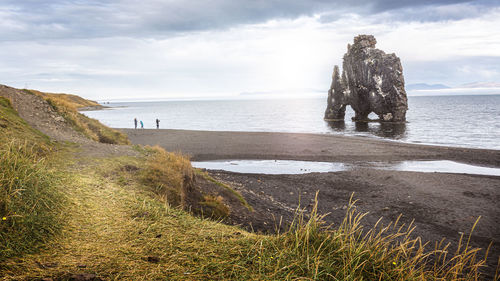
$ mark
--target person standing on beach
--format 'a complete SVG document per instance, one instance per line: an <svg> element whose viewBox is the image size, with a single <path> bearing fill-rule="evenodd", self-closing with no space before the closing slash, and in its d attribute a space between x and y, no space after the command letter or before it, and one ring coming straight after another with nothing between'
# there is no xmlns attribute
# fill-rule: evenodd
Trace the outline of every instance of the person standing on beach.
<svg viewBox="0 0 500 281"><path fill-rule="evenodd" d="M141 129L144 129L144 125L142 120L140 121Z"/></svg>
<svg viewBox="0 0 500 281"><path fill-rule="evenodd" d="M156 121L156 125L157 129L159 129L159 125L160 121L157 117Z"/></svg>
<svg viewBox="0 0 500 281"><path fill-rule="evenodd" d="M137 118L134 118L134 121L135 129L137 129L138 122Z"/></svg>

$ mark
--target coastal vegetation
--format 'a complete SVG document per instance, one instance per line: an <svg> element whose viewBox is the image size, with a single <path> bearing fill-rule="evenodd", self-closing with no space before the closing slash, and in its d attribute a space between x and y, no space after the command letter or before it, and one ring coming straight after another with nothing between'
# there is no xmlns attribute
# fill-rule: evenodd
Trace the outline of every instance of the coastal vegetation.
<svg viewBox="0 0 500 281"><path fill-rule="evenodd" d="M174 207L184 207L187 194L186 196L187 189L192 188L194 177L194 171L188 158L182 154L169 152L158 146L146 147L145 150L148 156L145 169L143 171L142 178L144 183L169 204Z"/></svg>
<svg viewBox="0 0 500 281"><path fill-rule="evenodd" d="M249 211L253 211L253 209L251 205L246 201L242 195L232 188L226 184L222 183L223 182L218 181L212 177L205 171L199 170L201 169L196 169L195 172L197 174L204 178L204 179L209 181L227 190L233 194L240 202L242 205L246 207Z"/></svg>
<svg viewBox="0 0 500 281"><path fill-rule="evenodd" d="M78 112L78 110L84 107L99 107L98 103L91 101L85 100L78 96L66 94L55 94L29 90L25 90L25 92L35 94L42 97L51 105L53 109L61 115L66 121L70 123L75 130L82 133L89 138L95 141L112 144L130 144L127 136L123 133L117 130L108 127L96 120L88 117Z"/></svg>
<svg viewBox="0 0 500 281"><path fill-rule="evenodd" d="M48 137L33 129L20 118L12 107L8 99L0 97L0 236L0 262L7 258L34 251L51 237L58 233L61 227L60 220L60 214L64 200L59 188L60 183L57 173L51 170L48 161L54 145L50 145Z"/></svg>
<svg viewBox="0 0 500 281"><path fill-rule="evenodd" d="M91 107L97 109L101 109L105 107L94 101L88 100L76 95L71 94L57 93L51 93L43 92L35 90L24 90L25 92L34 94L42 97L46 99L50 99L49 98L61 101L64 101L65 105L71 105L71 107L80 110L85 108L89 108Z"/></svg>
<svg viewBox="0 0 500 281"><path fill-rule="evenodd" d="M401 225L397 221L388 225L379 224L367 229L362 226L364 214L358 211L354 199L349 202L344 220L338 225L326 226L321 215L317 213L317 199L310 213L298 208L295 219L286 232L267 235L247 232L237 227L223 224L220 220L231 212L231 207L224 204L224 198L198 193L196 187L196 174L211 178L208 174L193 169L187 157L177 153L168 152L159 147L130 147L130 155L103 154L90 155L85 147L71 144L54 144L43 134L33 129L16 114L8 99L0 98L0 216L0 275L2 280L20 280L50 278L54 280L68 280L81 273L96 280L378 280L478 280L485 262L478 254L479 249L471 248L465 236L456 253L448 253L446 245L431 246L412 236L414 225ZM183 207L194 196L205 206L211 207L211 216L197 217ZM75 118L76 107L59 100L51 100L52 105L66 118ZM251 208L242 196L241 203Z"/></svg>

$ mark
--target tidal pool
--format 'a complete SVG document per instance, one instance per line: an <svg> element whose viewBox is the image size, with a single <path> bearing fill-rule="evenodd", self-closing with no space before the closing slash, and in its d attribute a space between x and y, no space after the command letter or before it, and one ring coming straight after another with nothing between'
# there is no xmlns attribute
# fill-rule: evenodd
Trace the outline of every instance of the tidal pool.
<svg viewBox="0 0 500 281"><path fill-rule="evenodd" d="M316 172L334 172L343 171L349 169L347 166L342 163L330 162L297 161L290 160L218 160L214 161L192 162L192 165L197 168L202 168L212 170L223 170L232 172L243 173L270 174L300 174Z"/></svg>
<svg viewBox="0 0 500 281"><path fill-rule="evenodd" d="M412 161L390 162L374 162L352 163L326 162L304 161L282 160L216 160L214 161L195 161L191 164L197 168L202 168L212 170L222 170L239 173L272 174L302 174L316 172L323 173L344 171L359 168L369 168L402 171L428 172L449 173L460 173L471 174L500 176L500 168L493 168L477 166L446 160L432 161Z"/></svg>

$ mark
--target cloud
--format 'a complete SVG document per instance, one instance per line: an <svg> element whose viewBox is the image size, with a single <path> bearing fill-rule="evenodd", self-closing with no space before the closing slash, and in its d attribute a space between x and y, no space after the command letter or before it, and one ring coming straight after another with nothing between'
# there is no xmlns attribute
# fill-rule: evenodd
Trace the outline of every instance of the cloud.
<svg viewBox="0 0 500 281"><path fill-rule="evenodd" d="M473 81L500 81L500 37L491 26L500 26L500 8L496 2L428 1L351 1L316 1L297 0L281 1L263 0L241 1L218 0L185 2L174 0L65 1L1 0L0 5L0 74L3 83L18 87L27 87L56 92L72 92L89 98L159 96L179 97L209 95L230 95L242 92L258 92L275 93L297 89L327 89L330 85L332 66L341 63L347 46L356 34L374 34L378 41L377 47L389 53L395 52L402 60L406 82L410 84L421 82L457 85Z"/></svg>
<svg viewBox="0 0 500 281"><path fill-rule="evenodd" d="M395 18L401 20L442 20L476 16L490 7L499 5L493 1L435 0L378 0L374 1L364 0L345 1L335 0L225 0L199 1L171 0L167 1L153 0L117 0L113 1L97 0L82 1L68 0L39 1L33 0L3 0L0 4L0 36L5 40L35 40L67 38L93 38L117 36L156 38L165 38L176 34L195 31L226 29L245 24L256 24L278 19L293 19L315 15L322 15L322 21L327 22L348 14L369 15L386 13L386 18Z"/></svg>

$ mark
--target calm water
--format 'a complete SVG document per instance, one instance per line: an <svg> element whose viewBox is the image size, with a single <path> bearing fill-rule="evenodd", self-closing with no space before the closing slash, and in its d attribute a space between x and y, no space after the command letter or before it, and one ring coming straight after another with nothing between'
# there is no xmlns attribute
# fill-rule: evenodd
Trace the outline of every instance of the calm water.
<svg viewBox="0 0 500 281"><path fill-rule="evenodd" d="M194 161L192 163L193 167L215 170L222 170L240 173L275 174L302 174L314 172L324 173L351 170L359 168L370 168L403 171L451 173L459 173L500 176L500 169L476 166L447 160L431 161L413 161L391 162L344 163L332 162L299 161L285 160L220 160L218 161L202 161L198 162Z"/></svg>
<svg viewBox="0 0 500 281"><path fill-rule="evenodd" d="M97 119L109 126L119 128L132 128L134 116L145 123L145 128L155 128L155 118L161 119L160 128L167 129L177 129L223 131L257 131L280 132L296 132L338 134L374 137L406 142L494 149L500 149L500 95L476 96L435 96L431 97L417 96L409 96L409 109L406 124L357 123L350 121L355 112L347 109L345 122L324 122L323 116L326 105L326 98L304 99L202 101L135 102L131 103L111 103L112 109L84 112L89 116Z"/></svg>

